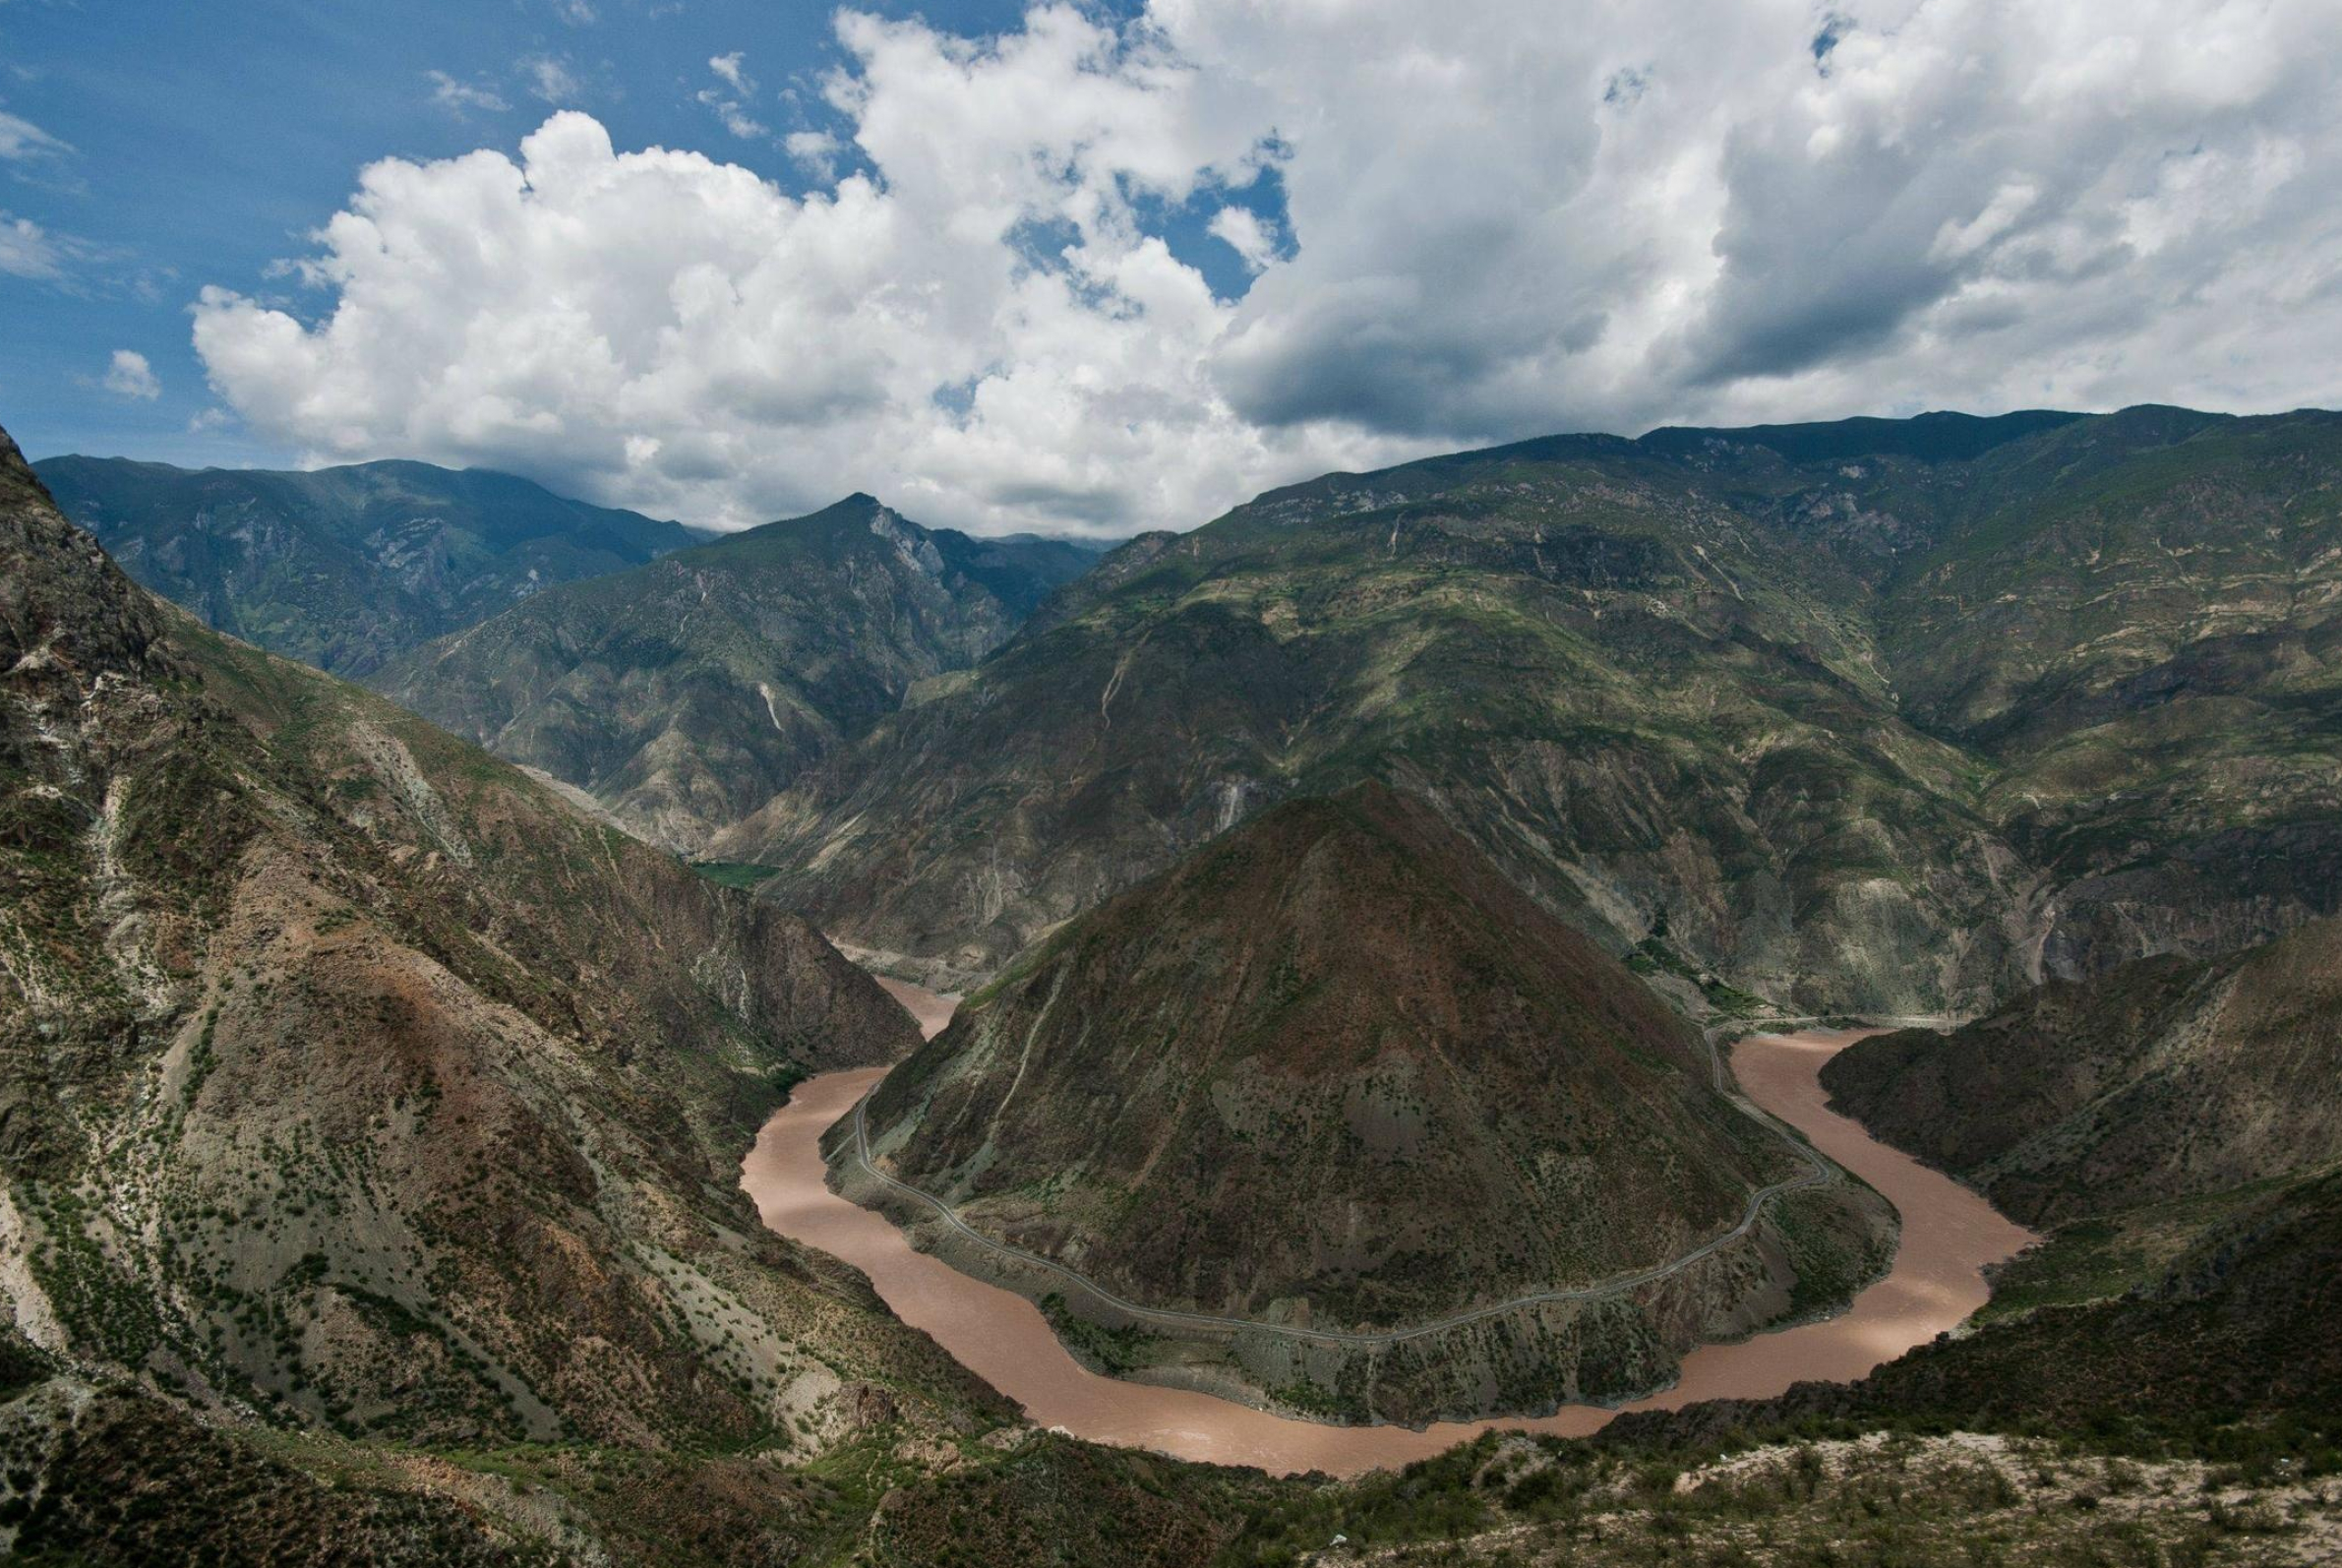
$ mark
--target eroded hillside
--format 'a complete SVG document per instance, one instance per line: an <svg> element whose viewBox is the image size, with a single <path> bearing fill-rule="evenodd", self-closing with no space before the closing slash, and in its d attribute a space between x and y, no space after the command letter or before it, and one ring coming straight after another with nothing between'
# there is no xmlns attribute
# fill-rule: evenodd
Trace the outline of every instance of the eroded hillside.
<svg viewBox="0 0 2342 1568"><path fill-rule="evenodd" d="M52 508L12 446L0 445L0 1283L13 1322L44 1351L236 1418L431 1443L584 1438L645 1445L747 1440L811 1445L848 1426L858 1379L891 1387L907 1409L989 1410L989 1394L879 1307L857 1275L764 1234L734 1187L737 1151L794 1072L890 1058L917 1042L906 1015L801 921L704 882L676 862L589 819L512 770L354 688L217 636L137 588Z"/></svg>

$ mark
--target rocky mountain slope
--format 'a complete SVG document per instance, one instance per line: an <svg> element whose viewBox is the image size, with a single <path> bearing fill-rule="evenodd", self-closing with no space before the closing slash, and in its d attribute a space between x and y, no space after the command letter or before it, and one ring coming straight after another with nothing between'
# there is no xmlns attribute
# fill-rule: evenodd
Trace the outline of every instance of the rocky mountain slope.
<svg viewBox="0 0 2342 1568"><path fill-rule="evenodd" d="M1424 796L1539 901L1621 952L1665 927L1671 966L1720 977L1792 1012L1974 1013L2042 977L2084 975L2150 951L2227 951L2342 906L2342 702L2334 657L2342 583L2342 418L2317 412L2250 420L2150 408L2087 419L2059 413L1551 439L1275 491L1191 534L1147 536L1120 549L975 671L881 723L716 842L717 853L786 868L768 889L844 936L946 982L984 975L1041 935L1274 800L1376 777Z"/></svg>
<svg viewBox="0 0 2342 1568"><path fill-rule="evenodd" d="M1880 1136L1978 1185L2005 1211L2029 1223L2057 1223L2230 1189L2342 1162L2342 924L2327 919L2250 952L2207 961L2162 957L2135 962L2089 981L2049 985L1950 1035L1905 1031L1862 1041L1831 1062L1823 1076L1837 1105Z"/></svg>
<svg viewBox="0 0 2342 1568"><path fill-rule="evenodd" d="M1619 963L1527 898L1426 806L1371 782L1336 798L1287 801L1060 932L886 1078L868 1105L869 1149L888 1174L950 1204L984 1235L1073 1268L1110 1294L1155 1308L1341 1331L1406 1331L1471 1309L1639 1274L1735 1233L1755 1192L1806 1172L1780 1135L1716 1093L1700 1036ZM1239 1334L1231 1357L1263 1390L1313 1386L1330 1412L1407 1419L1548 1406L1568 1395L1617 1396L1661 1382L1691 1340L1836 1301L1886 1249L1884 1205L1845 1186L1821 1185L1778 1198L1752 1236L1664 1281L1600 1302L1552 1304L1360 1353ZM1112 1325L1123 1321L1111 1301L1010 1267L1010 1280ZM875 1196L849 1125L830 1134L837 1176L850 1193ZM908 1211L929 1243L957 1240L916 1206ZM1178 1327L1140 1319L1144 1334L1178 1336ZM1203 1375L1188 1356L1173 1376Z"/></svg>
<svg viewBox="0 0 2342 1568"><path fill-rule="evenodd" d="M547 586L635 566L701 538L679 523L568 500L522 478L484 470L451 470L414 461L384 461L302 472L180 468L162 463L70 455L44 459L35 469L67 516L91 532L134 580L199 615L209 625L282 655L345 676L362 677L404 648L486 618Z"/></svg>
<svg viewBox="0 0 2342 1568"><path fill-rule="evenodd" d="M489 622L406 654L372 679L380 691L458 734L586 791L643 836L688 850L761 805L811 762L864 733L925 680L972 664L1005 639L1051 588L1085 571L1096 557L1088 546L1034 538L984 540L911 523L868 496L856 496L810 516L763 525L631 571L539 593Z"/></svg>
<svg viewBox="0 0 2342 1568"><path fill-rule="evenodd" d="M29 1561L344 1560L361 1562L1291 1564L1296 1562L1928 1561L1950 1538L1974 1557L2089 1562L2301 1562L2334 1555L2342 1401L2342 1204L2330 1174L2269 1176L2203 1219L2204 1197L2146 1203L2188 1234L2146 1269L2102 1270L2096 1218L2072 1222L2000 1280L1989 1321L1854 1385L1626 1418L1586 1443L1491 1437L1407 1471L1341 1482L1214 1470L996 1424L1006 1413L873 1305L857 1279L758 1233L731 1190L731 1158L785 1061L814 1065L908 1044L795 922L753 910L592 823L510 769L351 689L215 637L136 592L44 508L0 439L0 1297L47 1355L0 1323L0 1549ZM2290 1014L2263 956L2221 964L2163 963L2087 993L2141 1025L2053 1019L2069 988L2012 1012L2120 1084L2151 1085L2168 1051L2191 1093L2242 1096L2289 1034L2322 1050L2325 1002ZM2137 918L2127 938L2296 922L2282 814L2309 797L2279 770L2225 803L2260 858L2211 859L2190 894L2092 894ZM2182 653L2066 644L2060 680L2118 695L2117 727L2237 691L2237 659L2193 664ZM1883 580L1928 537L1908 513L1816 512L1810 542L1858 581ZM2273 663L2293 672L2208 713L2307 724L2300 766L2317 755L2315 676L2280 627ZM2174 732L2172 801L2204 755L2229 733L2209 723ZM2191 683L2159 696L2107 672L2141 657ZM2027 1125L2080 1125L2054 1074ZM1861 465L1807 429L1782 459ZM1957 423L1901 436L1931 453L1976 444ZM2323 935L2300 936L2301 997L2315 998ZM2192 1182L2157 1142L2122 1168ZM2178 1025L2192 1016L2236 1047L2234 1070ZM2015 1302L2063 1258L2062 1298ZM2186 1097L2165 1087L2138 1102L2162 1126ZM2165 1141L2197 1151L2243 1124L2220 1122Z"/></svg>
<svg viewBox="0 0 2342 1568"><path fill-rule="evenodd" d="M657 1449L677 1443L818 1444L850 1425L857 1381L887 1384L906 1410L984 1412L991 1396L879 1307L858 1275L764 1234L735 1186L738 1151L794 1071L891 1058L917 1041L907 1016L800 920L702 881L678 863L586 817L517 772L353 687L216 635L136 586L53 509L12 445L0 436L0 1299L17 1329L87 1377L123 1378L224 1418L447 1445L569 1437Z"/></svg>

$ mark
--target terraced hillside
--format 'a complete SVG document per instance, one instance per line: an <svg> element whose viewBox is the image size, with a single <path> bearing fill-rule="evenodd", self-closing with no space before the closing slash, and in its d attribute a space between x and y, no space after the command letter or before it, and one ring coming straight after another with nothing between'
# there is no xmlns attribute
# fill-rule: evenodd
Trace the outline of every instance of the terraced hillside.
<svg viewBox="0 0 2342 1568"><path fill-rule="evenodd" d="M1551 439L1275 491L1191 534L1133 540L972 673L938 684L715 842L723 856L785 867L767 891L913 971L965 982L1272 801L1375 777L1426 798L1537 900L1621 953L1661 935L1656 963L1701 980L1720 1006L1747 991L1787 1011L1972 1015L2041 978L2089 974L2142 953L2230 951L2338 909L2342 855L2342 699L2334 673L2342 567L2342 418L2321 412L2244 420L2150 407L2098 418L2048 414Z"/></svg>
<svg viewBox="0 0 2342 1568"><path fill-rule="evenodd" d="M1005 639L1051 588L1089 568L1096 556L1088 547L1046 539L982 540L914 524L865 495L806 517L771 523L625 572L540 593L490 621L406 654L371 679L380 691L456 733L585 791L640 835L691 850L786 787L804 767L864 733L925 680L972 664Z"/></svg>
<svg viewBox="0 0 2342 1568"><path fill-rule="evenodd" d="M67 516L91 532L134 579L224 632L335 674L362 678L407 647L488 617L550 585L626 569L693 543L698 536L679 523L568 500L519 477L483 470L451 470L414 461L383 461L301 472L180 468L160 463L73 455L43 459L36 471Z"/></svg>
<svg viewBox="0 0 2342 1568"><path fill-rule="evenodd" d="M890 1176L950 1205L983 1236L1078 1271L1098 1292L972 1250L933 1214L872 1184L856 1125L832 1131L833 1168L844 1190L906 1216L925 1244L1140 1340L1201 1341L1209 1353L1146 1348L1141 1374L1221 1383L1328 1414L1412 1420L1619 1397L1663 1383L1689 1343L1841 1301L1891 1251L1892 1215L1867 1191L1814 1178L1814 1163L1715 1091L1700 1036L1625 968L1518 891L1428 807L1371 782L1337 797L1283 803L1061 931L887 1077L868 1104L867 1151ZM1121 1302L1258 1326L1227 1333L1123 1310ZM1428 1326L1526 1297L1535 1304L1423 1334ZM1648 1274L1645 1284L1582 1300L1570 1292ZM1755 1193L1782 1189L1743 1233Z"/></svg>
<svg viewBox="0 0 2342 1568"><path fill-rule="evenodd" d="M917 1042L907 1016L800 920L701 880L680 864L586 817L517 772L356 688L219 636L137 587L53 509L13 446L0 438L0 1299L13 1326L85 1382L128 1379L227 1420L450 1445L569 1438L636 1445L817 1445L852 1427L857 1382L883 1385L906 1413L991 1409L982 1388L881 1309L858 1275L764 1234L735 1187L738 1151L795 1072L889 1059Z"/></svg>

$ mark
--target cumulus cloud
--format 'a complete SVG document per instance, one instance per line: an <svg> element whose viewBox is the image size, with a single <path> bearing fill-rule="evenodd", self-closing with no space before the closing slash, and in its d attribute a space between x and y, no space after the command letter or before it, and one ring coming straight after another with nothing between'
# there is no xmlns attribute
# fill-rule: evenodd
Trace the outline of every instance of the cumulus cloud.
<svg viewBox="0 0 2342 1568"><path fill-rule="evenodd" d="M838 130L800 130L781 145L817 187L795 199L744 169L689 151L618 151L594 120L560 113L508 153L373 165L303 266L327 296L308 320L215 287L196 307L196 341L215 389L261 434L330 458L399 452L520 468L625 503L738 523L870 488L922 518L973 527L1191 525L1254 490L1311 472L1550 430L2157 399L2250 408L2333 400L2342 345L2342 123L2327 109L2326 62L2342 53L2342 13L2325 0L2086 0L2057 8L1963 0L1679 8L1598 4L1557 29L1545 0L1459 0L1430 18L1410 0L1265 6L1242 0L1156 0L1127 23L1068 5L1040 5L1009 32L980 40L848 11L836 21L847 63L824 84ZM1187 212L1257 274L1239 301L1215 299L1172 217ZM720 55L705 102L753 124L743 57Z"/></svg>
<svg viewBox="0 0 2342 1568"><path fill-rule="evenodd" d="M99 384L105 391L123 398L137 400L152 400L160 396L161 387L146 356L133 350L117 349L111 355L108 369Z"/></svg>

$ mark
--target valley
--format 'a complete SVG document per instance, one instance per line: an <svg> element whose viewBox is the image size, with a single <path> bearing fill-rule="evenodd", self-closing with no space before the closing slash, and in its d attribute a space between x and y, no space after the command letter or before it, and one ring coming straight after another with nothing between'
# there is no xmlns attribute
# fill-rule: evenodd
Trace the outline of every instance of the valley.
<svg viewBox="0 0 2342 1568"><path fill-rule="evenodd" d="M1691 1345L1833 1307L1886 1266L1895 1224L1888 1207L1729 1098L1707 1045L1628 969L1519 892L1425 803L1371 782L1331 797L1280 802L1172 869L1075 920L963 1005L947 1028L896 1068L829 1142L840 1189L896 1217L924 1246L1042 1301L1071 1338L1103 1332L1136 1375L1338 1419L1417 1422L1626 1399L1666 1383Z"/></svg>
<svg viewBox="0 0 2342 1568"><path fill-rule="evenodd" d="M401 7L0 5L0 1564L71 1568L2342 1568L2342 0L1892 0L1555 7L1546 0L418 1Z"/></svg>
<svg viewBox="0 0 2342 1568"><path fill-rule="evenodd" d="M1490 1430L1585 1437L1618 1412L1673 1410L1707 1399L1765 1399L1808 1378L1849 1381L1959 1323L1986 1300L1985 1275L2034 1239L1970 1191L1867 1136L1858 1124L1826 1109L1818 1074L1858 1033L1750 1036L1731 1049L1730 1071L1752 1102L1804 1134L1830 1159L1885 1195L1901 1217L1901 1241L1891 1269L1836 1315L1691 1352L1668 1391L1612 1409L1583 1405L1537 1418L1350 1427L1253 1409L1214 1395L1105 1376L1070 1354L1044 1313L1022 1296L983 1282L912 1247L896 1227L830 1190L820 1145L824 1131L850 1120L881 1074L876 1068L839 1072L809 1079L763 1128L743 1168L743 1181L768 1228L860 1267L893 1310L1024 1409L1030 1420L1090 1440L1288 1475L1317 1471L1344 1477L1422 1460Z"/></svg>
<svg viewBox="0 0 2342 1568"><path fill-rule="evenodd" d="M1051 932L1276 802L1374 779L1428 801L1529 895L1619 955L1634 953L1702 1014L1974 1015L2043 980L2076 980L2156 951L2203 957L2263 941L2335 907L2342 876L2342 705L2337 699L2335 573L2342 568L2342 418L2316 410L2249 420L2148 406L2098 416L2028 414L1551 438L1277 489L1188 533L1147 535L1119 548L965 677L885 718L715 841L714 853L784 868L762 890L904 973L964 990Z"/></svg>
<svg viewBox="0 0 2342 1568"><path fill-rule="evenodd" d="M1097 552L1059 539L982 540L922 526L861 494L807 516L764 524L582 581L552 585L477 624L403 652L367 677L377 689L458 735L580 789L635 834L691 854L934 681L975 663L1007 638L1051 589L1088 569Z"/></svg>
<svg viewBox="0 0 2342 1568"><path fill-rule="evenodd" d="M2130 414L1571 439L1300 486L1189 536L1139 539L1097 564L946 538L868 500L557 586L370 672L461 732L209 629L131 584L0 447L7 810L0 816L0 1540L74 1561L320 1550L327 1532L382 1561L1160 1563L1664 1561L1674 1540L1893 1552L1965 1509L2002 1544L2152 1562L2278 1560L2329 1538L2342 1208L2334 1129L2336 924L2329 918L2324 424ZM2085 538L2126 619L2099 624L2034 581ZM2171 577L2135 518L2185 506L2220 545ZM1277 766L1197 775L1180 756L1235 756L1275 733ZM864 854L881 812L904 813L887 857Z"/></svg>

